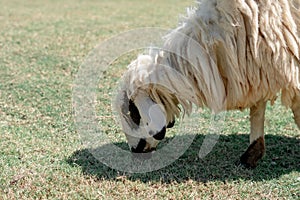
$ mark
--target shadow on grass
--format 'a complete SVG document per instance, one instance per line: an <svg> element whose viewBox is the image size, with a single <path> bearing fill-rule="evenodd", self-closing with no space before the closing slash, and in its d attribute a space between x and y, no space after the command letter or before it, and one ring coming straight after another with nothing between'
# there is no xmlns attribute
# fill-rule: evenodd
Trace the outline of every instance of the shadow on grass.
<svg viewBox="0 0 300 200"><path fill-rule="evenodd" d="M66 160L70 165L82 167L83 174L96 177L100 180L106 179L113 180L121 176L125 176L131 180L138 180L144 182L156 182L169 183L173 181L182 182L191 179L196 181L205 182L213 180L226 181L243 179L257 181L275 179L285 174L295 171L300 172L300 139L274 135L265 135L267 151L265 156L259 163L258 167L253 170L249 170L237 165L240 155L246 150L248 143L248 135L221 135L217 144L211 153L202 160L198 158L198 153L205 135L197 135L189 149L180 158L170 165L157 171L150 172L142 174L132 174L118 171L111 169L99 161L86 149L74 152L73 155ZM123 143L114 144L122 148L128 144ZM97 150L101 151L101 146Z"/></svg>

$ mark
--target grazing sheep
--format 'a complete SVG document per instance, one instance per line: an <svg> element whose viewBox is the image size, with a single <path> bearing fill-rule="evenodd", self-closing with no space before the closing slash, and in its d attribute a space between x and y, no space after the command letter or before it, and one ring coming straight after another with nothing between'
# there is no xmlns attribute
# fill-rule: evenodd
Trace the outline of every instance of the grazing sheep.
<svg viewBox="0 0 300 200"><path fill-rule="evenodd" d="M282 105L292 109L296 123L300 129L300 97L299 68L300 44L299 35L300 19L299 0L199 0L197 8L188 10L188 15L178 27L167 35L162 50L139 56L135 61L130 64L124 76L124 82L115 102L115 107L120 116L122 127L132 151L137 153L152 151L165 136L166 128L171 127L181 111L179 105L183 108L184 112L190 114L193 103L199 107L206 106L216 113L227 110L250 108L250 121L251 125L250 140L250 145L245 153L241 157L241 163L248 167L254 168L265 153L264 133L264 117L267 100L273 102L281 92Z"/></svg>

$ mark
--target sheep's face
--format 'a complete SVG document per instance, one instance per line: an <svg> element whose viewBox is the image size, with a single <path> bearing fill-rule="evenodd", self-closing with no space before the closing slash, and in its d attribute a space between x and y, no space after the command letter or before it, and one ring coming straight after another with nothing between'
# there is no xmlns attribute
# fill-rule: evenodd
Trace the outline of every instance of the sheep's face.
<svg viewBox="0 0 300 200"><path fill-rule="evenodd" d="M121 103L119 106L121 105L119 112L123 130L125 132L126 138L130 148L133 153L146 153L155 150L159 142L164 139L166 132L166 128L171 126L173 124L166 124L166 116L164 108L156 103L148 96L146 92L140 91L134 96L130 100L125 93L121 94L123 95Z"/></svg>

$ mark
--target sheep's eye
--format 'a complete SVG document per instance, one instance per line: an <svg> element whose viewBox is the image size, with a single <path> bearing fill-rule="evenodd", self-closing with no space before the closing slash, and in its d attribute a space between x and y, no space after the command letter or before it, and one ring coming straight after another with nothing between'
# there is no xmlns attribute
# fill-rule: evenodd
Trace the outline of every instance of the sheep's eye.
<svg viewBox="0 0 300 200"><path fill-rule="evenodd" d="M141 117L139 112L137 108L132 100L129 100L129 110L130 114L129 112L131 118L135 124L139 126L140 125L140 121Z"/></svg>

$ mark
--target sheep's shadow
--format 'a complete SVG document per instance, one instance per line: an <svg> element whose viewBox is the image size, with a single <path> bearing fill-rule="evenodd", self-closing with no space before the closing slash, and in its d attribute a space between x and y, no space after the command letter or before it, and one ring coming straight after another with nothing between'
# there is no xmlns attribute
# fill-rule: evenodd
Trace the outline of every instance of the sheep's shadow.
<svg viewBox="0 0 300 200"><path fill-rule="evenodd" d="M142 174L134 174L121 172L111 169L93 157L88 148L74 152L72 156L67 159L68 163L73 166L80 166L84 174L96 177L100 180L106 179L113 180L125 176L131 180L138 180L144 182L154 182L159 181L164 183L168 183L173 181L182 182L190 179L203 182L214 180L225 181L243 179L257 181L274 179L294 171L300 172L300 142L299 138L294 138L276 135L265 135L266 140L267 152L265 156L259 163L258 168L251 170L246 169L236 164L240 156L247 147L248 143L248 135L235 134L237 135L221 135L218 142L212 151L203 159L199 159L198 154L201 145L205 136L203 135L197 135L189 148L180 158L170 165L159 170ZM122 143L114 144L123 148L128 144ZM100 147L96 150L100 151L104 147Z"/></svg>

